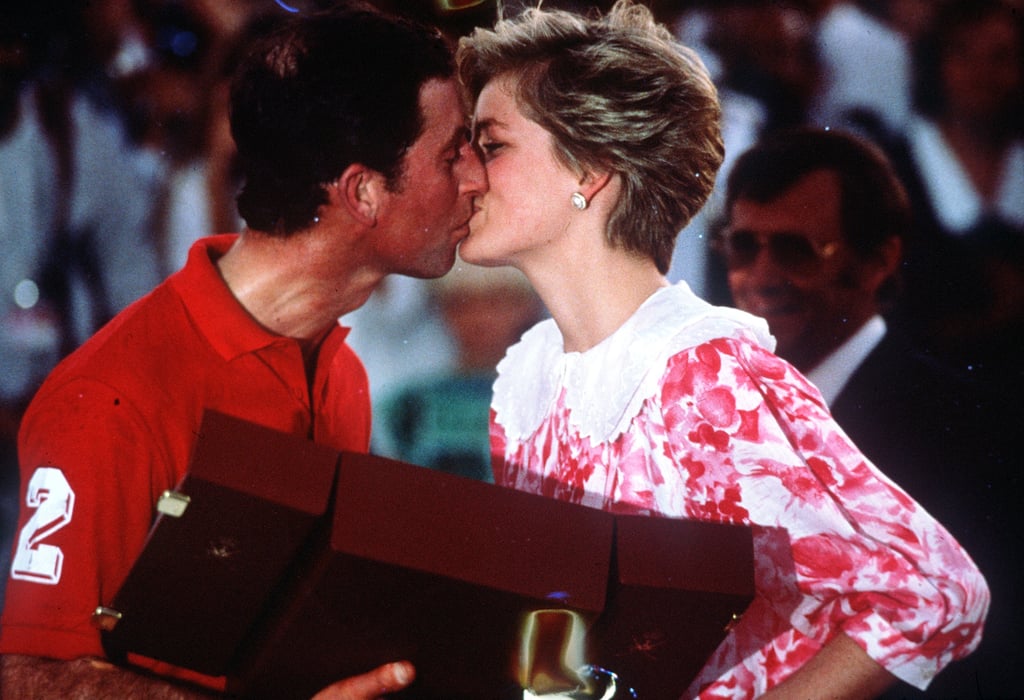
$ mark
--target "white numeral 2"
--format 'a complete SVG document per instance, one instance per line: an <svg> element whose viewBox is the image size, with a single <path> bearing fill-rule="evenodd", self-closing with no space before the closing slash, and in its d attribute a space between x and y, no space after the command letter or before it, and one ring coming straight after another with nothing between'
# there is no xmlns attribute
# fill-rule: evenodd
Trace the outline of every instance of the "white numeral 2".
<svg viewBox="0 0 1024 700"><path fill-rule="evenodd" d="M26 496L27 507L36 509L32 517L21 530L11 569L11 578L47 584L55 584L60 580L64 555L59 547L41 543L44 539L65 526L71 521L75 498L68 482L60 469L52 467L38 467L30 480Z"/></svg>

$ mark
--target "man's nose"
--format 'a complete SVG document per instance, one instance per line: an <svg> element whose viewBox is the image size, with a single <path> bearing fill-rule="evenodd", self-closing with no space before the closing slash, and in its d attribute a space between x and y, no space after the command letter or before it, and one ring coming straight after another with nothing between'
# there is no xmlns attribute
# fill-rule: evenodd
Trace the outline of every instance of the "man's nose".
<svg viewBox="0 0 1024 700"><path fill-rule="evenodd" d="M760 245L752 258L741 270L746 279L748 284L753 285L763 290L778 289L789 285L790 280L786 270L778 261L768 245Z"/></svg>
<svg viewBox="0 0 1024 700"><path fill-rule="evenodd" d="M485 167L478 151L470 142L463 146L463 156L458 164L461 170L459 174L460 181L459 185L461 194L477 195L486 192L489 187Z"/></svg>

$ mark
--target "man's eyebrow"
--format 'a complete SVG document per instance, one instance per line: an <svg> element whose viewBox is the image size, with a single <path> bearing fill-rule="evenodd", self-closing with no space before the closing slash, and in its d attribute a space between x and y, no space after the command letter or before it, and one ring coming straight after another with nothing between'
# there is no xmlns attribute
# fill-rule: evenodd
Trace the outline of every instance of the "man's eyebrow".
<svg viewBox="0 0 1024 700"><path fill-rule="evenodd" d="M454 129L451 136L445 146L445 151L452 150L459 150L464 139L469 141L471 136L469 121L467 120L462 124Z"/></svg>

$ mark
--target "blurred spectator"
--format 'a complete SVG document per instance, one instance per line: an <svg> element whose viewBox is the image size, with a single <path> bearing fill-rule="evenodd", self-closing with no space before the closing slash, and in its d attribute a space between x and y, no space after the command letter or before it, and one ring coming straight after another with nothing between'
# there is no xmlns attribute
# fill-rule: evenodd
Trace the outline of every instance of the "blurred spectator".
<svg viewBox="0 0 1024 700"><path fill-rule="evenodd" d="M56 239L56 214L52 195L57 173L56 158L39 111L39 89L31 82L37 72L42 49L39 28L43 18L15 18L5 9L0 17L0 248L3 252L0 275L0 404L10 411L19 403L56 360L59 343L57 323L52 313L40 300L40 279L46 254ZM16 416L9 413L5 422L8 431L16 426Z"/></svg>
<svg viewBox="0 0 1024 700"><path fill-rule="evenodd" d="M430 297L428 281L393 275L384 279L362 307L342 317L341 323L351 328L346 341L361 358L367 372L375 415L379 410L380 400L397 388L414 379L450 370L456 363L456 351L453 339L445 326L439 310ZM370 448L379 451L375 441Z"/></svg>
<svg viewBox="0 0 1024 700"><path fill-rule="evenodd" d="M540 319L544 309L525 277L514 268L483 268L459 261L448 275L432 283L432 294L456 347L456 365L448 370L408 381L384 397L375 415L374 448L388 456L443 471L486 481L493 481L490 459L488 418L496 367L510 345L517 341L522 333Z"/></svg>
<svg viewBox="0 0 1024 700"><path fill-rule="evenodd" d="M725 181L736 155L746 150L763 135L776 129L802 124L808 120L822 78L815 47L813 17L802 7L794 3L783 4L766 0L729 0L721 3L700 3L698 8L677 12L672 25L683 43L697 49L712 75L718 88L722 112L722 134L725 145L725 159L718 173L718 182ZM685 280L698 295L712 298L723 294L723 281L708 270L706 255L713 222L721 216L722 188L716 188L705 206L679 235L668 279L672 281Z"/></svg>
<svg viewBox="0 0 1024 700"><path fill-rule="evenodd" d="M124 104L132 139L157 183L155 236L160 249L164 275L180 268L189 248L196 238L208 231L235 232L241 224L233 206L237 185L231 168L235 150L227 132L227 86L231 68L253 32L261 30L265 9L259 15L242 0L134 0L131 7L137 28L133 35L138 59L125 62L117 77L117 87Z"/></svg>
<svg viewBox="0 0 1024 700"><path fill-rule="evenodd" d="M884 3L874 3L874 13L868 11L866 2L848 2L833 0L819 0L816 4L819 15L816 28L816 46L823 73L822 85L814 107L816 123L833 127L855 127L874 135L899 132L909 118L911 73L910 39L886 20Z"/></svg>
<svg viewBox="0 0 1024 700"><path fill-rule="evenodd" d="M822 392L837 422L868 457L950 530L978 563L993 592L993 604L980 650L944 671L928 689L928 697L1002 697L1020 683L1010 659L1024 662L1016 635L1020 613L1016 590L1022 581L1012 555L1023 544L1014 511L1022 496L1021 477L1010 461L1006 445L1013 416L1003 417L1006 403L960 374L918 352L897 330L889 329L882 313L892 300L901 257L901 244L910 222L907 195L881 150L854 136L835 131L804 129L779 133L738 158L727 184L727 218L720 242L733 298L739 308L764 317L777 341L777 353L800 369ZM891 697L920 696L913 688L901 686Z"/></svg>
<svg viewBox="0 0 1024 700"><path fill-rule="evenodd" d="M712 16L706 39L707 46L716 56L722 71L716 82L725 101L734 93L755 101L761 114L761 133L805 123L809 118L809 110L821 84L822 74L815 43L814 17L797 3L780 3L767 0L731 0L722 3L710 5Z"/></svg>
<svg viewBox="0 0 1024 700"><path fill-rule="evenodd" d="M54 229L52 211L48 197L54 165L52 153L37 114L34 92L26 88L25 83L36 69L40 51L40 34L35 28L39 19L13 14L8 6L0 10L0 250L2 254L0 261L0 564L6 572L17 509L17 481L16 435L25 398L33 383L34 374L55 363L58 343L56 322L39 302L38 273L44 251L51 245ZM0 582L0 604L4 585Z"/></svg>
<svg viewBox="0 0 1024 700"><path fill-rule="evenodd" d="M918 225L907 254L906 270L908 302L900 320L930 349L1001 383L1011 381L1020 386L1024 376L1016 355L1024 333L1024 31L1021 9L998 0L951 0L941 5L915 51L915 115L900 142L892 148L894 159L908 186Z"/></svg>
<svg viewBox="0 0 1024 700"><path fill-rule="evenodd" d="M83 41L77 3L54 0L27 5L5 6L0 12L0 217L0 418L3 486L16 487L15 437L23 407L55 363L119 310L149 290L160 280L155 247L149 235L150 213L148 181L130 152L118 113L111 108L104 81ZM7 512L6 488L0 506L0 557L6 558L13 514Z"/></svg>
<svg viewBox="0 0 1024 700"><path fill-rule="evenodd" d="M18 77L6 69L3 81L4 130L0 135L4 156L0 161L0 179L3 188L0 215L5 254L1 272L0 324L4 326L0 380L0 395L6 400L27 397L59 356L79 343L114 313L158 282L154 250L146 234L149 221L145 190L138 192L138 164L127 155L119 123L80 64L84 58L79 46L67 39L76 29L63 17L57 22L56 12L72 9L57 1L40 5L29 15L20 7L3 22L8 33L30 48L20 55L30 63Z"/></svg>

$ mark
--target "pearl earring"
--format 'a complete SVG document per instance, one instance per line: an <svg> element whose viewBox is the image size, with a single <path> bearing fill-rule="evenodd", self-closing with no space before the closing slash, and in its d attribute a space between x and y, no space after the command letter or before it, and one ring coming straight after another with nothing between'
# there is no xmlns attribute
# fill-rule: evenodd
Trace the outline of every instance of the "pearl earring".
<svg viewBox="0 0 1024 700"><path fill-rule="evenodd" d="M579 192L574 192L570 198L572 204L576 209L581 211L586 209L588 205L587 200L584 195Z"/></svg>

